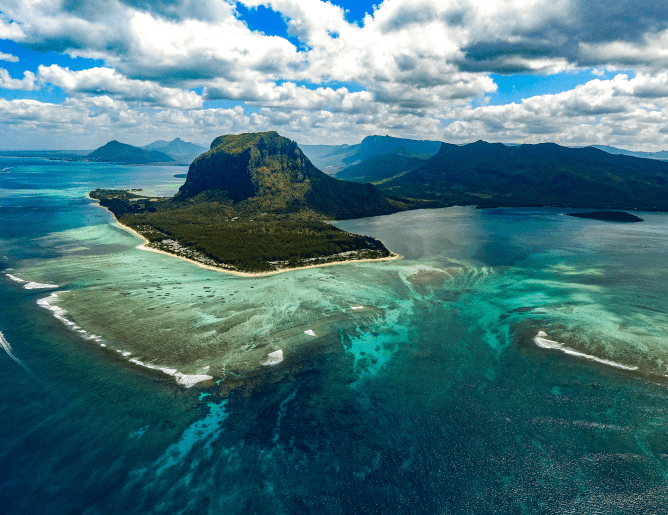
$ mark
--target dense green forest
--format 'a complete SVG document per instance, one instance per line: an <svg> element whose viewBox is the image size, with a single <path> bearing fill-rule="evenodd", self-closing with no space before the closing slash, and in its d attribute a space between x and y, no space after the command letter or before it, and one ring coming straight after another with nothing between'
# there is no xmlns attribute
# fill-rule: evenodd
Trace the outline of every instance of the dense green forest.
<svg viewBox="0 0 668 515"><path fill-rule="evenodd" d="M388 166L386 177L374 176L374 184L382 194L406 198L431 200L442 205L473 204L484 207L555 206L606 209L668 210L668 162L609 154L595 148L569 148L550 143L513 146L479 141L466 145L443 144L437 154L408 171L397 173ZM358 165L357 173L374 172L373 163Z"/></svg>
<svg viewBox="0 0 668 515"><path fill-rule="evenodd" d="M199 198L197 202L181 202L171 199L145 197L132 192L119 190L96 190L89 195L111 211L121 223L134 229L148 239L152 247L179 255L210 265L247 272L261 272L338 261L387 257L390 253L381 242L372 238L348 233L325 222L316 214L307 210L288 214L273 214L235 208L231 201L226 202L224 197L210 200Z"/></svg>

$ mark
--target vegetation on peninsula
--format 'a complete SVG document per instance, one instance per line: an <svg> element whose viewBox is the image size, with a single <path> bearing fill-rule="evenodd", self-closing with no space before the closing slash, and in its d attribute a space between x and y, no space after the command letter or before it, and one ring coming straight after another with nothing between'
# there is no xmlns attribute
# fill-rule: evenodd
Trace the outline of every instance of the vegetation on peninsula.
<svg viewBox="0 0 668 515"><path fill-rule="evenodd" d="M219 268L247 272L266 272L289 268L332 262L389 257L390 253L381 242L370 237L351 234L325 222L329 219L341 219L392 213L412 206L409 202L384 197L371 185L337 180L321 172L312 165L295 143L273 132L224 136L214 140L209 151L201 155L191 164L186 182L173 198L153 198L122 190L95 190L89 194L111 211L121 223L135 230L149 241L149 246Z"/></svg>

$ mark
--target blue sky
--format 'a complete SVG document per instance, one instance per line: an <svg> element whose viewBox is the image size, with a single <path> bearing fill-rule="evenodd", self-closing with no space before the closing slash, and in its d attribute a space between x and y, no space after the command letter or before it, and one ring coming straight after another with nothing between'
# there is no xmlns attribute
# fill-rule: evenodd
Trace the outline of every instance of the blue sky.
<svg viewBox="0 0 668 515"><path fill-rule="evenodd" d="M480 139L513 143L552 141L566 145L604 144L639 150L668 149L668 35L668 2L653 0L608 3L573 0L386 0L382 2L326 2L315 0L35 0L27 10L24 0L0 0L0 149L49 148L94 148L112 139L138 144L177 137L205 144L222 134L272 129L301 143L355 143L371 133L463 143Z"/></svg>

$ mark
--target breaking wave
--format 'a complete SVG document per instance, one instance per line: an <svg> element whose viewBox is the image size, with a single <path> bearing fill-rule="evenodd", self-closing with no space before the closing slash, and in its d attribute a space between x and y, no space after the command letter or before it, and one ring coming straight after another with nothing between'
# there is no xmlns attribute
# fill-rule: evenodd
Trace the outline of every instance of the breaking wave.
<svg viewBox="0 0 668 515"><path fill-rule="evenodd" d="M59 320L71 330L77 333L84 339L98 343L102 347L108 347L102 337L91 333L85 330L71 320L67 318L67 311L55 304L59 297L59 293L67 293L67 291L53 292L47 297L38 300L37 304L51 312L55 318ZM184 374L174 369L164 367L160 367L147 363L143 362L136 358L132 358L128 360L137 365L147 368L160 371L175 378L177 383L188 388L200 382L214 378L204 374ZM126 358L132 355L132 352L116 349L108 349L113 350Z"/></svg>
<svg viewBox="0 0 668 515"><path fill-rule="evenodd" d="M23 279L7 273L6 276L13 281L23 284L24 289L50 289L59 288L59 285L40 283L29 281Z"/></svg>

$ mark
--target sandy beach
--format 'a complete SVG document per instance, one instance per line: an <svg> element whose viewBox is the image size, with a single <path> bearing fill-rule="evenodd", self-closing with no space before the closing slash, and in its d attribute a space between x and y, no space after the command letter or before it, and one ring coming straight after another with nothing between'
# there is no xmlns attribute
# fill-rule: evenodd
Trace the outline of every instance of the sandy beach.
<svg viewBox="0 0 668 515"><path fill-rule="evenodd" d="M119 222L113 213L107 208L101 205L98 199L94 199L87 195L92 200L96 202L98 206L110 213L118 226L140 238L144 242L136 247L141 250L165 255L183 260L209 270L225 273L241 277L245 277L254 278L273 275L282 273L326 266L349 264L368 262L388 261L400 259L402 256L398 254L392 253L388 256L383 258L337 261L320 264L308 265L300 267L286 268L265 272L251 273L225 269L204 264L188 258L164 251L148 247L149 241L142 235L133 229Z"/></svg>

